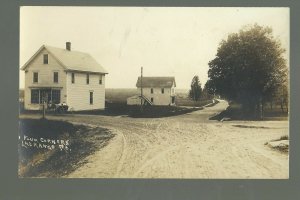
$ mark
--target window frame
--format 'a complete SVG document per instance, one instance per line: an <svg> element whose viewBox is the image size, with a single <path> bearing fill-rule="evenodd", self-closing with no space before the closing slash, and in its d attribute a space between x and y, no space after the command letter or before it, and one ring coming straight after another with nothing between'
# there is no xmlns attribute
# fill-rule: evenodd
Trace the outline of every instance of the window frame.
<svg viewBox="0 0 300 200"><path fill-rule="evenodd" d="M58 83L59 81L59 72L55 71L53 73L53 83ZM57 80L54 78L56 77L55 74L57 74Z"/></svg>
<svg viewBox="0 0 300 200"><path fill-rule="evenodd" d="M99 78L99 85L102 85L103 83L102 79L102 75L100 73Z"/></svg>
<svg viewBox="0 0 300 200"><path fill-rule="evenodd" d="M86 75L86 83L87 85L90 84L90 74L88 72Z"/></svg>
<svg viewBox="0 0 300 200"><path fill-rule="evenodd" d="M56 104L61 102L61 90L57 89L52 89L51 94L51 99L52 103L56 103Z"/></svg>
<svg viewBox="0 0 300 200"><path fill-rule="evenodd" d="M32 79L33 83L38 83L39 81L39 77L38 72L33 72L33 81ZM37 75L37 77L34 76Z"/></svg>
<svg viewBox="0 0 300 200"><path fill-rule="evenodd" d="M93 91L89 91L89 99L90 105L94 105L93 104L94 94L93 96L94 92Z"/></svg>
<svg viewBox="0 0 300 200"><path fill-rule="evenodd" d="M43 54L43 64L49 64L49 58L48 54Z"/></svg>
<svg viewBox="0 0 300 200"><path fill-rule="evenodd" d="M74 84L75 82L75 73L73 71L71 74L71 83Z"/></svg>
<svg viewBox="0 0 300 200"><path fill-rule="evenodd" d="M33 104L40 104L40 90L38 89L31 89L30 92L30 103ZM37 93L33 94L33 92L35 92ZM33 99L33 95L36 95L34 97ZM34 99L35 98L37 99ZM36 101L33 101L34 100Z"/></svg>

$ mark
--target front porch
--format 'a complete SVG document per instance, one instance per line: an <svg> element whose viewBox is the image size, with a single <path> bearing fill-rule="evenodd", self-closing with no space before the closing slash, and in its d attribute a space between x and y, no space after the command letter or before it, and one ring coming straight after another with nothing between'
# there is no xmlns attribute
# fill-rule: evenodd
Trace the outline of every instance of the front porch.
<svg viewBox="0 0 300 200"><path fill-rule="evenodd" d="M53 104L57 104L61 103L61 89L63 88L51 87L33 87L28 89L30 89L30 101L26 106L25 104L25 109L40 110L41 110L44 102L45 102L46 106Z"/></svg>

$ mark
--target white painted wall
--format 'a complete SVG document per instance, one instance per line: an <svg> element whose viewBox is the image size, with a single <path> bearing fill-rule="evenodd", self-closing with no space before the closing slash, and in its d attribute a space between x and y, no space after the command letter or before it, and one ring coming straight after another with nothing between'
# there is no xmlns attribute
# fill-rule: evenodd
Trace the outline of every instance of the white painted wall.
<svg viewBox="0 0 300 200"><path fill-rule="evenodd" d="M139 96L137 95L127 98L127 105L140 105L141 104L141 100Z"/></svg>
<svg viewBox="0 0 300 200"><path fill-rule="evenodd" d="M175 87L164 88L164 93L161 92L161 89L163 88L159 88L155 87L157 88L153 88L153 95L151 92L151 88L143 88L143 95L151 101L151 98L153 98L153 105L171 105L172 100L171 97L174 96L175 96ZM140 92L140 88L138 88L138 92ZM174 90L171 89L173 88ZM171 92L174 91L173 93Z"/></svg>
<svg viewBox="0 0 300 200"><path fill-rule="evenodd" d="M48 53L46 49L43 49L35 58L35 59L31 61L26 69L25 74L24 100L24 103L25 109L34 110L36 110L41 109L41 105L37 104L31 104L31 88L36 87L60 87L61 89L61 102L65 102L66 100L66 74L62 66ZM33 72L38 72L38 83L33 83ZM53 78L53 72L58 72L58 83L54 83ZM48 54L48 64L43 64L43 56L44 54Z"/></svg>
<svg viewBox="0 0 300 200"><path fill-rule="evenodd" d="M99 81L99 74L89 74L89 84L86 84L86 73L74 72L75 74L75 83L72 83L72 72L68 72L67 75L67 103L69 107L69 109L71 109L75 111L81 110L104 109L105 107L105 76L103 73L102 78L102 83L100 86ZM90 104L90 91L93 91L93 104Z"/></svg>

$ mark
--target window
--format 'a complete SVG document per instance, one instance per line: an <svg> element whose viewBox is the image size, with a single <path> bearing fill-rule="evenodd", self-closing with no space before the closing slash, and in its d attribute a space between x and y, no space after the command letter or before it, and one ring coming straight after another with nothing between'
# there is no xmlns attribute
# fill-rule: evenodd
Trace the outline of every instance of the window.
<svg viewBox="0 0 300 200"><path fill-rule="evenodd" d="M75 73L72 73L71 76L71 83L75 83Z"/></svg>
<svg viewBox="0 0 300 200"><path fill-rule="evenodd" d="M39 99L39 101L41 105L44 101L45 102L47 103L51 101L51 89L43 89L39 90L40 101Z"/></svg>
<svg viewBox="0 0 300 200"><path fill-rule="evenodd" d="M52 103L58 104L59 102L60 104L60 90L52 90Z"/></svg>
<svg viewBox="0 0 300 200"><path fill-rule="evenodd" d="M90 104L93 104L93 92L90 92Z"/></svg>
<svg viewBox="0 0 300 200"><path fill-rule="evenodd" d="M48 54L44 54L43 57L43 64L48 64Z"/></svg>
<svg viewBox="0 0 300 200"><path fill-rule="evenodd" d="M31 92L31 103L34 104L38 104L39 102L39 90L37 89L32 89Z"/></svg>
<svg viewBox="0 0 300 200"><path fill-rule="evenodd" d="M154 101L154 99L152 97L151 100L152 104Z"/></svg>
<svg viewBox="0 0 300 200"><path fill-rule="evenodd" d="M87 74L86 79L86 84L89 84L89 74Z"/></svg>
<svg viewBox="0 0 300 200"><path fill-rule="evenodd" d="M38 83L38 72L33 72L33 83Z"/></svg>
<svg viewBox="0 0 300 200"><path fill-rule="evenodd" d="M162 88L161 91L162 94L164 94L164 88Z"/></svg>
<svg viewBox="0 0 300 200"><path fill-rule="evenodd" d="M153 88L151 88L151 94L153 94Z"/></svg>
<svg viewBox="0 0 300 200"><path fill-rule="evenodd" d="M99 75L99 83L101 86L102 82L102 75Z"/></svg>
<svg viewBox="0 0 300 200"><path fill-rule="evenodd" d="M54 83L58 83L58 72L54 72L53 76L54 74L53 79Z"/></svg>

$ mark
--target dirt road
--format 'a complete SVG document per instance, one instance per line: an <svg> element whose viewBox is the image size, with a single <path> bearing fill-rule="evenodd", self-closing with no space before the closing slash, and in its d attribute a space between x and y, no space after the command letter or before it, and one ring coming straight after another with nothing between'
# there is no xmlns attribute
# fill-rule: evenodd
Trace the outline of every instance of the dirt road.
<svg viewBox="0 0 300 200"><path fill-rule="evenodd" d="M221 101L219 104L188 114L171 117L151 119L136 119L127 117L89 116L75 116L53 117L78 123L89 124L111 129L116 135L108 145L87 158L87 163L72 173L67 177L81 177L98 178L102 177L109 178L113 177L118 178L288 178L289 174L289 168L288 155L272 150L264 144L270 140L279 138L284 135L288 135L288 121L282 121L255 122L247 121L233 121L221 122L208 120L209 117L225 109L228 105L226 101Z"/></svg>

